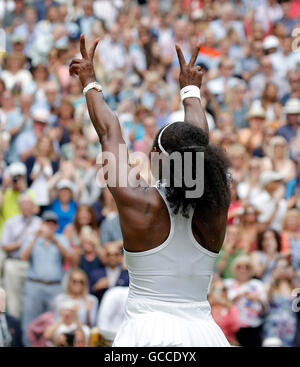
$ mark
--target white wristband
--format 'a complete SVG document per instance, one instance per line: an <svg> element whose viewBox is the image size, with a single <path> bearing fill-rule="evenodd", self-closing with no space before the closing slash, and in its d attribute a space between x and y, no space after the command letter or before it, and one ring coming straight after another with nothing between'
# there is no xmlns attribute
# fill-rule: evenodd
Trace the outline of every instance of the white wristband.
<svg viewBox="0 0 300 367"><path fill-rule="evenodd" d="M180 91L181 103L182 101L183 103L184 99L192 97L197 98L200 100L201 100L200 93L200 88L194 85L190 85L183 87Z"/></svg>
<svg viewBox="0 0 300 367"><path fill-rule="evenodd" d="M87 92L92 89L94 89L98 91L98 92L102 92L102 86L97 82L92 82L88 84L83 90L83 93L85 97L87 93Z"/></svg>

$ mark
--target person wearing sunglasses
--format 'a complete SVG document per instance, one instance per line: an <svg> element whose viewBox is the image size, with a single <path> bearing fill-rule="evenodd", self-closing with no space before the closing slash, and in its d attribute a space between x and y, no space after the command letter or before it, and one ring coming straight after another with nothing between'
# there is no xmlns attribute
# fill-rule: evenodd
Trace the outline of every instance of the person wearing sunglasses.
<svg viewBox="0 0 300 367"><path fill-rule="evenodd" d="M95 326L98 307L98 302L97 298L93 295L89 294L89 287L88 278L85 272L78 268L73 268L70 273L66 287L65 292L58 295L54 298L53 303L53 307L57 316L59 313L59 308L62 303L66 300L72 299L76 305L77 312L78 318L82 324L89 325L87 326L91 327Z"/></svg>

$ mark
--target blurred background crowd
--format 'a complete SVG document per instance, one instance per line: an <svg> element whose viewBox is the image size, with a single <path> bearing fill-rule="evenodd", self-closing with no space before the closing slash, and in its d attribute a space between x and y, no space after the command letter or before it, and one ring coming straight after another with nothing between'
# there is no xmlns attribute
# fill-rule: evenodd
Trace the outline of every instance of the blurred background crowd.
<svg viewBox="0 0 300 367"><path fill-rule="evenodd" d="M300 276L300 0L294 0L96 0L0 0L1 31L0 36L0 252L0 281L7 294L7 312L0 315L0 345L49 346L86 346L95 326L108 343L112 340L121 321L128 292L129 279L122 253L122 237L115 203L108 189L100 187L96 180L97 171L96 160L101 147L94 129L91 125L79 80L69 75L69 64L72 58L78 57L80 33L86 34L87 46L97 37L101 37L94 60L97 79L103 85L105 100L118 115L125 141L132 152L149 153L155 133L168 122L183 120L183 107L180 101L178 83L179 67L174 46L178 42L187 60L198 41L202 43L196 63L203 68L204 74L201 96L209 124L211 142L223 147L231 158L232 202L229 210L226 238L218 259L209 295L213 316L233 345L259 345L300 346L300 324L298 304Z"/></svg>

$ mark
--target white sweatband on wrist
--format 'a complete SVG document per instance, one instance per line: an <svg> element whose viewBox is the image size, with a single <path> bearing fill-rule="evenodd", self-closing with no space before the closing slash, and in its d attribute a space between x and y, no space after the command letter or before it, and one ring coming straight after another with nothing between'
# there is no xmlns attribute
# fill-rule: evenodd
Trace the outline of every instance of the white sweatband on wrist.
<svg viewBox="0 0 300 367"><path fill-rule="evenodd" d="M184 99L194 97L194 98L198 98L201 102L200 92L200 88L194 85L190 85L183 87L180 91L181 103L182 101L183 103Z"/></svg>

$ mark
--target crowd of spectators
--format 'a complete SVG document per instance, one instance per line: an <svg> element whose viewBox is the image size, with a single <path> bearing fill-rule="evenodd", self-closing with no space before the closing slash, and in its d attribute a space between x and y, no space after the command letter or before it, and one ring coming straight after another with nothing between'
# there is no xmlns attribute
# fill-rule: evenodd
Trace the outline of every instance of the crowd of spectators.
<svg viewBox="0 0 300 367"><path fill-rule="evenodd" d="M73 0L0 0L1 35L0 49L0 283L7 293L7 312L0 315L0 345L49 346L87 346L90 332L96 325L107 340L112 340L121 320L128 291L129 279L122 253L122 238L116 205L108 189L100 186L97 180L97 155L102 149L90 120L80 82L77 77L69 75L69 64L72 58L79 56L79 36L84 32L88 48L95 37L101 37L94 59L96 75L108 104L118 114L124 138L131 152L149 153L155 133L168 122L183 120L183 107L180 101L178 84L179 66L174 45L178 42L187 60L199 39L202 45L196 62L204 71L201 98L208 120L211 142L224 148L231 160L232 200L229 210L226 237L218 259L209 295L213 316L233 345L259 345L300 346L300 322L297 301L300 276L300 0L294 0Z"/></svg>

